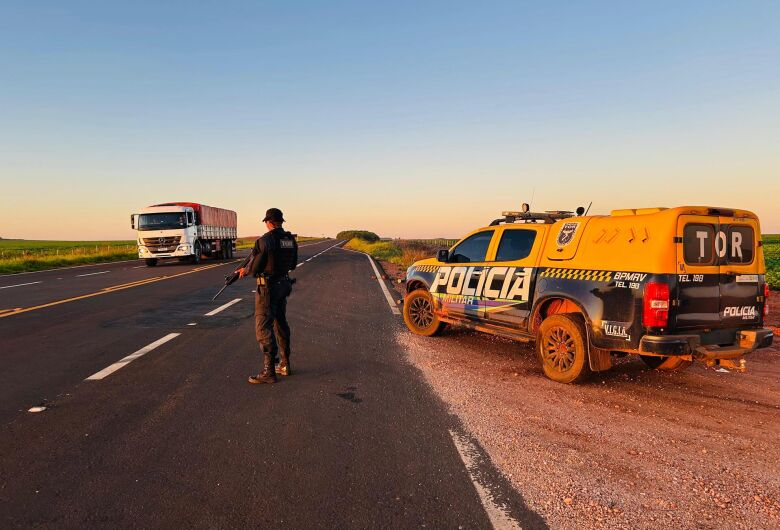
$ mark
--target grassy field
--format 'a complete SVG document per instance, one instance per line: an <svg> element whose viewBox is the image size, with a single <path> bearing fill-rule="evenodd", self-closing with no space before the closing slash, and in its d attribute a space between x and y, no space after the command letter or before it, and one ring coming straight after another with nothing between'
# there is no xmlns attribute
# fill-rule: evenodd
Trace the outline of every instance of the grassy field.
<svg viewBox="0 0 780 530"><path fill-rule="evenodd" d="M252 248L256 240L259 236L249 236L247 237L241 237L236 240L236 246L237 250L248 249ZM298 236L297 239L298 243L310 242L324 239L320 237Z"/></svg>
<svg viewBox="0 0 780 530"><path fill-rule="evenodd" d="M772 289L780 289L780 235L763 235L764 247L764 251L767 273L767 281Z"/></svg>
<svg viewBox="0 0 780 530"><path fill-rule="evenodd" d="M1 239L0 244L0 273L12 273L25 272L94 263L98 263L125 260L137 258L137 248L134 240L110 241L57 241L35 240L21 240Z"/></svg>
<svg viewBox="0 0 780 530"><path fill-rule="evenodd" d="M398 240L369 242L359 238L352 238L345 246L346 248L366 253L377 259L396 264L403 267L407 267L419 260L434 256L439 248L448 248L448 245L441 246L435 243L443 240Z"/></svg>

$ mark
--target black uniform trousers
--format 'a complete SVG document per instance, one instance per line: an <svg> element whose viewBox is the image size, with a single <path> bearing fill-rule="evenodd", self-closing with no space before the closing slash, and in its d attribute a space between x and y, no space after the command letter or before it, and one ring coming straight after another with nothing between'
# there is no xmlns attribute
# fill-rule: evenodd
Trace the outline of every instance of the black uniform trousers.
<svg viewBox="0 0 780 530"><path fill-rule="evenodd" d="M284 358L290 355L290 329L286 315L287 297L291 294L292 285L289 279L279 279L277 280L269 280L266 286L258 286L255 295L255 327L256 337L264 357L269 356L275 362L279 352Z"/></svg>

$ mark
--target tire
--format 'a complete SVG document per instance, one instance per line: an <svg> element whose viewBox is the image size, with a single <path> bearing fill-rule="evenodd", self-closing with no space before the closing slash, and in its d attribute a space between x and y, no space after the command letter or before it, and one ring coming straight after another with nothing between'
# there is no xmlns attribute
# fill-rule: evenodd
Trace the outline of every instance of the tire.
<svg viewBox="0 0 780 530"><path fill-rule="evenodd" d="M148 258L144 260L147 267L153 267L157 265L158 261L158 259L154 258Z"/></svg>
<svg viewBox="0 0 780 530"><path fill-rule="evenodd" d="M417 289L408 294L405 299L403 309L403 315L404 321L409 330L416 334L424 336L434 336L440 333L446 325L440 321L434 310L433 298L427 290L421 289Z"/></svg>
<svg viewBox="0 0 780 530"><path fill-rule="evenodd" d="M201 260L201 255L202 251L201 246L199 241L196 241L193 248L193 254L191 258L191 263L195 264L199 264Z"/></svg>
<svg viewBox="0 0 780 530"><path fill-rule="evenodd" d="M549 379L561 383L572 383L584 381L591 374L588 358L585 328L581 317L568 314L556 314L545 319L540 326L537 336L537 353L544 373Z"/></svg>
<svg viewBox="0 0 780 530"><path fill-rule="evenodd" d="M641 355L640 357L649 368L665 371L681 371L689 367L692 363L692 361L683 359L676 356L661 357L657 356Z"/></svg>

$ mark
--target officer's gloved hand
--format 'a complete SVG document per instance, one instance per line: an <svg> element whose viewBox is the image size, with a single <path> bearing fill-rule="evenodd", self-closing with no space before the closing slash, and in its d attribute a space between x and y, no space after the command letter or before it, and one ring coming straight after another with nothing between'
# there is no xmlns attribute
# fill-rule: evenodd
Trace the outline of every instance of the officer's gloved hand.
<svg viewBox="0 0 780 530"><path fill-rule="evenodd" d="M242 278L246 276L247 274L247 269L245 268L240 268L235 271L235 272L239 274L239 278Z"/></svg>

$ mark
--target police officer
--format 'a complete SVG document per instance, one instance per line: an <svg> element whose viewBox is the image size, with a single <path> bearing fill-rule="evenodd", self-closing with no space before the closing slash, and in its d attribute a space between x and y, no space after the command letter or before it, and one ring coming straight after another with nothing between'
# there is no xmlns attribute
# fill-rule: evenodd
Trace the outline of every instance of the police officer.
<svg viewBox="0 0 780 530"><path fill-rule="evenodd" d="M290 329L286 316L287 297L291 294L293 281L289 278L288 273L296 268L298 253L298 246L294 236L282 228L284 220L281 210L274 208L268 209L264 219L268 232L256 240L252 253L252 258L246 267L238 270L241 277L250 275L256 278L257 288L255 295L255 327L256 337L263 354L263 368L261 374L249 376L249 384L276 383L276 373L287 376L291 374L290 359ZM279 366L275 370L275 364L277 353L281 356Z"/></svg>

